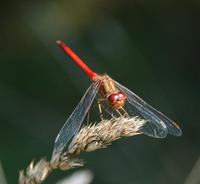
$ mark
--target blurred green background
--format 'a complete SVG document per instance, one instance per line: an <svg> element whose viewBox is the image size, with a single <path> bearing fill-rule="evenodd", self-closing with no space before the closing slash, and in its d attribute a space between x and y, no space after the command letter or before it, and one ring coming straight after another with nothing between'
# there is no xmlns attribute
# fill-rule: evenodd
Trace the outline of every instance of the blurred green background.
<svg viewBox="0 0 200 184"><path fill-rule="evenodd" d="M109 148L81 155L87 162L85 166L94 173L94 184L131 184L135 183L140 184L165 184L169 183L173 184L184 183L187 179L200 154L200 132L199 111L200 93L199 56L199 31L200 5L199 1L174 1L166 0L162 1L156 0L151 1L143 0L126 1L112 0L108 1L104 0L99 1L95 0L66 0L48 1L19 0L1 3L0 12L0 123L0 158L8 183L17 183L19 170L26 168L33 158L38 159L44 156L50 157L55 137L65 121L77 104L91 82L63 53L57 46L55 40L60 39L67 43L84 59L91 68L100 73L107 73L116 80L123 84L161 111L179 123L183 131L183 137L175 137L169 136L165 139L156 139L145 136L126 138L113 143ZM53 183L76 170L68 172L55 172L48 179L46 183Z"/></svg>

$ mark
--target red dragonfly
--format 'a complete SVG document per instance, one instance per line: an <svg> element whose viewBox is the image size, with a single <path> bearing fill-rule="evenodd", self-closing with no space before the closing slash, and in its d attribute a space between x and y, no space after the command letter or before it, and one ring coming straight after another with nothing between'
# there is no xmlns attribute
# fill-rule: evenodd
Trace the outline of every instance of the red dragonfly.
<svg viewBox="0 0 200 184"><path fill-rule="evenodd" d="M81 100L75 109L65 123L56 138L54 146L54 153L61 153L65 146L72 137L77 134L83 122L85 117L89 110L97 94L99 95L97 99L101 120L102 118L103 120L102 103L106 103L109 107L119 115L122 116L132 117L136 115L146 120L145 125L141 129L139 133L144 134L157 138L164 138L168 133L175 136L181 136L182 133L181 130L177 124L160 112L148 104L134 93L130 90L117 82L110 77L106 74L100 75L91 70L66 44L58 40L57 43L64 52L68 55L77 66L82 69L85 74L89 77L92 83L85 93Z"/></svg>

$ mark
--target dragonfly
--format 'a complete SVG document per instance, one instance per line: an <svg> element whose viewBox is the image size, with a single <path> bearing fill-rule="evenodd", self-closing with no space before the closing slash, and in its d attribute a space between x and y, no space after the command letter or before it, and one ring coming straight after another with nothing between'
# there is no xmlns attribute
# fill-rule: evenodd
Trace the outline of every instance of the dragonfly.
<svg viewBox="0 0 200 184"><path fill-rule="evenodd" d="M97 98L98 107L101 119L103 119L103 107L102 103L106 103L109 107L119 115L122 116L132 117L136 114L141 118L145 119L146 122L143 127L139 130L141 134L145 134L152 137L159 138L165 138L169 134L176 136L181 136L182 132L180 128L176 123L166 116L147 103L133 92L121 84L116 81L106 74L100 75L93 71L86 65L84 61L77 56L64 42L58 40L57 43L58 45L71 59L89 78L92 82L77 106L67 120L56 137L54 145L54 149L53 154L61 153L66 145L78 132L86 116L89 111L94 100Z"/></svg>

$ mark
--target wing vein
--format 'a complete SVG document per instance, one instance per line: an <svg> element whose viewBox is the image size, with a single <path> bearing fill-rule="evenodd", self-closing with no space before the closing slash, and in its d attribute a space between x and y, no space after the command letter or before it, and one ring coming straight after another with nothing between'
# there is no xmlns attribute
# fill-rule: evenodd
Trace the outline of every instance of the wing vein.
<svg viewBox="0 0 200 184"><path fill-rule="evenodd" d="M72 113L65 123L60 131L57 136L55 140L54 146L53 155L56 155L62 152L62 151L70 139L78 132L85 117L91 106L98 91L100 85L100 81L96 81L91 84L77 106Z"/></svg>

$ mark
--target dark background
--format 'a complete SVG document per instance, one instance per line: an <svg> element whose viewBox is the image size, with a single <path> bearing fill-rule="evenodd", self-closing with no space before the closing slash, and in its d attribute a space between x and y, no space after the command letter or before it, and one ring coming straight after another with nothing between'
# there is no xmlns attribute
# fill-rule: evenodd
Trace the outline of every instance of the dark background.
<svg viewBox="0 0 200 184"><path fill-rule="evenodd" d="M44 156L50 157L54 140L59 130L78 102L91 82L60 50L54 42L58 39L65 41L96 71L102 73L106 72L115 79L132 90L158 109L179 123L183 132L183 136L178 138L169 136L165 139L155 139L145 136L126 138L113 143L109 148L81 155L87 162L85 166L95 174L93 183L118 184L124 183L151 184L180 184L186 181L199 156L200 147L199 120L200 112L199 108L200 92L199 58L199 35L200 5L199 1L174 1L166 0L162 1L156 0L151 1L143 0L125 1L87 0L83 1L79 0L42 1L20 0L1 3L0 18L0 158L8 183L17 183L19 170L26 168L33 158L39 159ZM68 172L55 172L48 179L46 183L52 183L76 170Z"/></svg>

